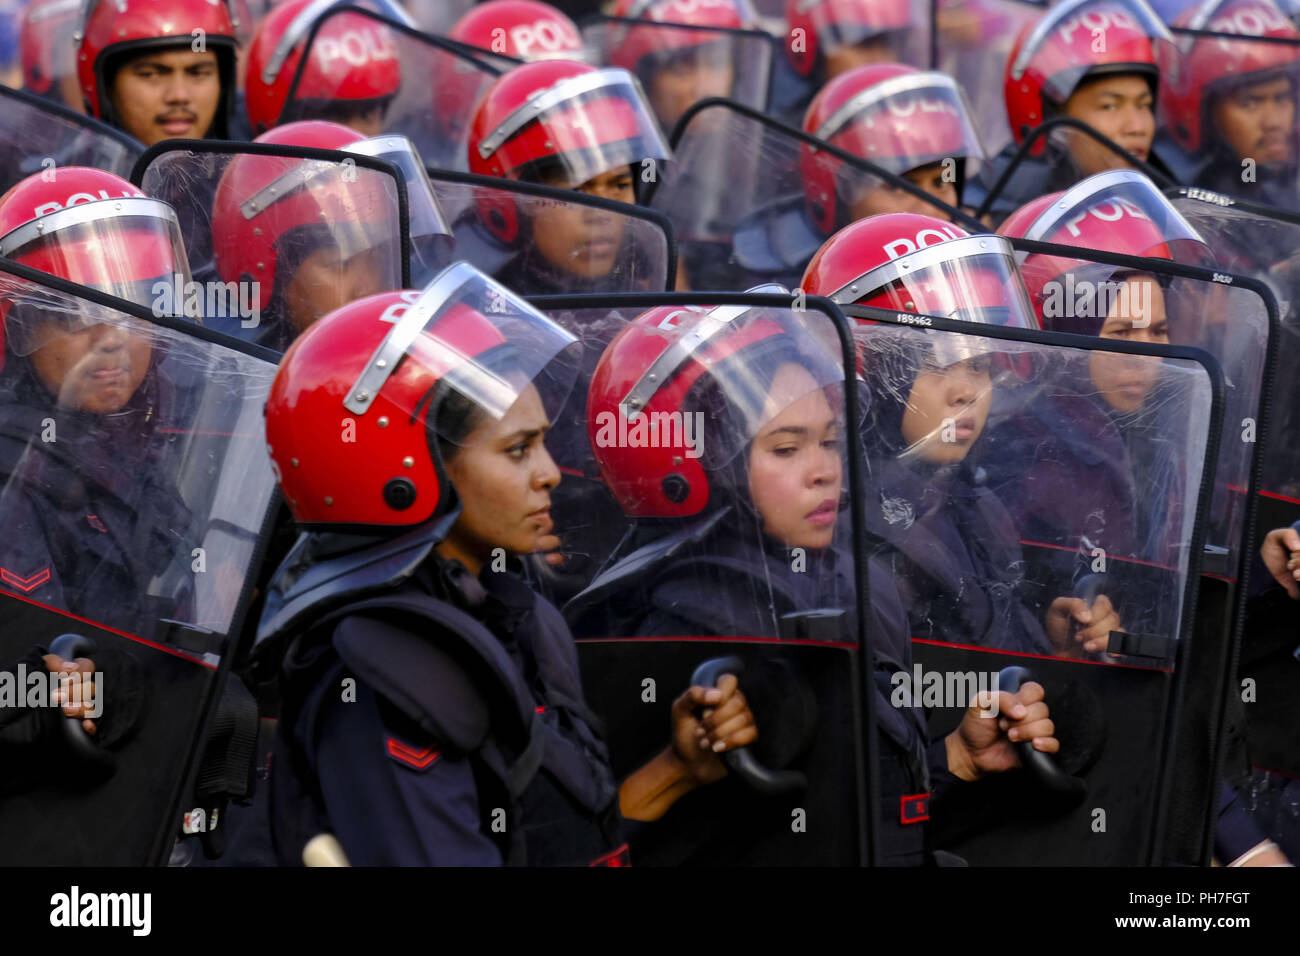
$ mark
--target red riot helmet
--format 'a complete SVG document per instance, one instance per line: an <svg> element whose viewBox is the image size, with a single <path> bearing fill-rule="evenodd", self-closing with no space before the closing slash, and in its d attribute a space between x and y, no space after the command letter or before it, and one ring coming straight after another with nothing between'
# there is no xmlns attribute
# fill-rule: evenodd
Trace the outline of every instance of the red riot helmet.
<svg viewBox="0 0 1300 956"><path fill-rule="evenodd" d="M21 20L19 44L24 89L39 95L59 94L53 85L66 74L75 74L75 45L72 41L82 0L33 0L24 8Z"/></svg>
<svg viewBox="0 0 1300 956"><path fill-rule="evenodd" d="M784 44L788 59L800 76L811 76L829 51L837 47L858 45L882 36L896 41L893 59L914 60L920 51L909 56L909 41L921 26L917 7L908 0L786 0L785 7L787 34Z"/></svg>
<svg viewBox="0 0 1300 956"><path fill-rule="evenodd" d="M811 373L813 387L825 388L843 381L838 343L830 341L829 327L805 321L798 311L736 305L709 307L662 306L642 314L618 334L604 352L592 376L587 412L589 438L601 475L626 514L633 517L688 517L702 513L718 497L719 483L736 487L730 467L767 421L781 410L772 408L766 388L781 364L794 363ZM638 422L685 421L696 414L705 417L705 427L693 436L685 426L653 442L634 440Z"/></svg>
<svg viewBox="0 0 1300 956"><path fill-rule="evenodd" d="M295 520L308 527L392 532L452 514L459 501L445 469L444 452L478 441L477 424L502 418L533 385L548 416L554 417L576 378L580 347L573 337L514 294L464 262L456 262L421 291L388 292L351 303L322 318L297 339L282 358L265 410L267 441L273 467ZM355 440L340 441L340 420L353 422Z"/></svg>
<svg viewBox="0 0 1300 956"><path fill-rule="evenodd" d="M584 59L584 44L576 24L565 14L550 4L533 0L488 0L472 8L454 24L448 33L449 38L490 52L528 61L544 59Z"/></svg>
<svg viewBox="0 0 1300 956"><path fill-rule="evenodd" d="M941 72L923 72L902 64L880 64L854 68L827 83L809 105L802 124L805 132L898 175L948 159L953 160L956 187L959 195L968 159L982 160L985 156L963 95L953 78ZM803 142L800 147L802 176L809 216L825 236L851 217L844 211L854 197L844 195L838 181L843 163Z"/></svg>
<svg viewBox="0 0 1300 956"><path fill-rule="evenodd" d="M469 169L478 174L536 182L555 176L573 188L614 169L632 165L635 183L641 181L646 161L658 163L672 157L635 76L618 67L598 69L575 61L549 60L520 65L498 78L481 98L472 121L468 144ZM518 214L512 202L504 199L480 210L492 231L507 241L518 234Z"/></svg>
<svg viewBox="0 0 1300 956"><path fill-rule="evenodd" d="M171 281L178 273L188 282L188 265L175 212L169 204L149 197L128 181L111 173L88 167L57 167L22 180L0 197L0 256L30 267L149 307L156 298L149 287L156 278Z"/></svg>
<svg viewBox="0 0 1300 956"><path fill-rule="evenodd" d="M397 94L402 83L397 41L385 25L360 15L331 16L312 41L312 54L295 87L292 119L320 118L338 121L385 107ZM259 24L245 64L245 106L254 135L262 133L283 121L290 87L299 68L308 35L318 20L345 0L289 0L272 8ZM398 5L387 0L377 0L374 4L382 14L409 24L411 20Z"/></svg>
<svg viewBox="0 0 1300 956"><path fill-rule="evenodd" d="M167 314L171 313L175 287L186 288L190 275L177 217L170 204L148 197L128 181L110 173L87 167L60 167L24 178L0 197L0 257ZM0 369L5 349L17 355L31 354L43 340L40 324L51 318L49 310L19 308L0 293ZM66 333L99 323L111 311L89 306L80 314L56 314Z"/></svg>
<svg viewBox="0 0 1300 956"><path fill-rule="evenodd" d="M1177 39L1180 55L1160 88L1160 106L1166 127L1176 143L1193 154L1215 143L1215 135L1206 135L1211 99L1239 87L1282 77L1290 82L1295 96L1300 67L1300 45L1270 42L1248 42L1248 37L1273 37L1300 41L1300 32L1271 0L1204 0L1180 14L1174 24L1188 29L1239 35L1242 39L1180 35Z"/></svg>
<svg viewBox="0 0 1300 956"><path fill-rule="evenodd" d="M120 126L109 93L113 78L125 58L149 51L174 49L193 50L198 43L216 53L222 93L208 137L228 138L236 87L236 50L235 27L226 0L86 0L76 34L78 76L87 112L93 117Z"/></svg>
<svg viewBox="0 0 1300 956"><path fill-rule="evenodd" d="M382 188L380 178L344 164L243 152L225 166L212 204L212 228L215 265L223 282L257 282L262 302L279 303L296 270L310 254L323 249L333 250L345 263L369 259L374 265L359 288L339 291L348 299L401 287L400 223L396 221L391 195ZM254 140L259 143L341 150L365 141L350 128L323 121L303 121L278 127Z"/></svg>
<svg viewBox="0 0 1300 956"><path fill-rule="evenodd" d="M1133 170L1111 170L1086 178L1067 191L1045 195L1013 212L998 231L1006 236L1140 257L1161 259L1204 267L1213 264L1214 254L1203 238L1147 177ZM1058 284L1066 274L1098 273L1109 279L1118 267L1089 263L1075 258L1018 251L1019 270L1043 328L1097 335L1106 315L1067 315L1052 305L1063 294Z"/></svg>
<svg viewBox="0 0 1300 956"><path fill-rule="evenodd" d="M610 12L612 16L630 19L642 19L657 24L675 24L736 30L750 27L756 17L743 0L619 0ZM659 27L641 28L629 24L620 26L613 36L609 54L610 62L635 72L648 61L660 61L678 52L714 41L718 35L700 30L666 30Z"/></svg>
<svg viewBox="0 0 1300 956"><path fill-rule="evenodd" d="M836 233L819 249L807 267L801 286L806 293L825 296L840 305L857 304L895 311L935 315L947 318L1022 328L1038 327L1024 284L1016 270L1014 250L1005 238L992 235L970 235L959 226L928 216L911 213L896 213L863 218Z"/></svg>
<svg viewBox="0 0 1300 956"><path fill-rule="evenodd" d="M1022 29L1007 59L1004 90L1008 119L1016 144L1023 144L1028 134L1060 110L1083 81L1106 76L1137 74L1145 77L1155 95L1161 71L1167 70L1175 57L1169 30L1143 0L1065 0ZM1041 155L1046 145L1040 139L1031 150L1032 155Z"/></svg>

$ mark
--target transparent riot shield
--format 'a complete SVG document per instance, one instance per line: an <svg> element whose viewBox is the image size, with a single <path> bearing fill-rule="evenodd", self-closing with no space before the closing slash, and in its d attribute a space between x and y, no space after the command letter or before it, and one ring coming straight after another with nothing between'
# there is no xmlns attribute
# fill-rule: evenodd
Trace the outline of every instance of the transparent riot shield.
<svg viewBox="0 0 1300 956"><path fill-rule="evenodd" d="M355 71L327 69L330 60L340 58L357 67L373 61L383 66L372 74L368 100L380 104L378 127L366 134L399 133L409 138L427 163L437 167L460 170L468 169L467 143L470 120L479 97L502 70L469 52L467 47L419 31L360 7L340 6L316 20L307 41L307 55L302 57L289 92L282 121L312 118L330 119L342 101L357 99L364 92L345 87L356 75Z"/></svg>
<svg viewBox="0 0 1300 956"><path fill-rule="evenodd" d="M185 288L169 289L175 310L209 328L280 351L321 315L364 296L407 286L411 264L410 219L404 175L392 164L366 155L301 147L186 141L160 144L143 155L132 172L132 180L150 196L168 201L178 214L194 280Z"/></svg>
<svg viewBox="0 0 1300 956"><path fill-rule="evenodd" d="M405 5L421 30L431 34L445 35L458 20L474 6L474 0L413 0Z"/></svg>
<svg viewBox="0 0 1300 956"><path fill-rule="evenodd" d="M891 708L927 714L931 739L956 737L948 765L959 779L933 798L929 823L934 844L976 865L1151 864L1167 858L1196 863L1202 847L1170 839L1173 798L1196 806L1206 827L1219 786L1214 768L1176 761L1174 734L1189 732L1187 697L1198 676L1196 581L1224 398L1216 362L1199 350L994 327L851 307L871 409L864 432L868 466L867 530L903 596L915 664L892 675ZM1017 744L1018 769L1008 753L967 763L951 755L986 739L975 695L1039 684L1060 750L1051 755ZM1222 714L1202 715L1194 731L1199 744L1214 746Z"/></svg>
<svg viewBox="0 0 1300 956"><path fill-rule="evenodd" d="M941 0L932 5L935 21L932 28L936 49L935 68L953 76L970 101L973 118L987 145L995 151L1011 140L1003 91L1007 59L1016 38L1024 26L1041 16L1045 6L1023 0Z"/></svg>
<svg viewBox="0 0 1300 956"><path fill-rule="evenodd" d="M706 100L689 109L673 135L674 160L661 171L648 204L668 216L677 239L684 278L691 289L743 289L762 282L777 282L795 289L808 262L827 237L860 216L872 214L881 191L908 196L915 211L963 222L978 231L982 226L885 169L728 100Z"/></svg>
<svg viewBox="0 0 1300 956"><path fill-rule="evenodd" d="M1154 151L1144 159L1133 154L1085 122L1068 116L1054 116L1029 132L1021 146L1007 145L964 189L964 200L974 208L973 216L995 227L1021 206L1045 194L1068 189L1089 175L1070 155L1067 137L1087 143L1087 148L1095 154L1094 164L1107 169L1136 169L1165 189L1177 184L1159 151ZM1046 158L1032 154L1047 142Z"/></svg>
<svg viewBox="0 0 1300 956"><path fill-rule="evenodd" d="M274 373L274 365L185 322L152 317L148 309L5 262L0 264L0 308L4 314L5 351L0 380L0 604L0 657L7 672L37 645L66 659L87 657L96 665L93 679L80 681L81 701L98 721L92 737L78 720L48 719L49 694L12 702L28 708L29 729L44 726L18 739L5 733L6 787L0 819L0 856L7 865L135 865L164 863L181 831L206 833L221 825L209 802L191 796L211 721L238 643L276 501L276 487L265 446L261 411ZM33 687L45 680L44 672L28 676Z"/></svg>
<svg viewBox="0 0 1300 956"><path fill-rule="evenodd" d="M1250 275L1268 284L1277 301L1280 315L1277 338L1277 370L1269 399L1271 420L1266 434L1260 436L1262 465L1257 525L1262 531L1287 525L1300 518L1300 451L1291 439L1300 427L1300 388L1286 371L1295 367L1300 358L1300 241L1300 216L1199 188L1181 188L1168 192L1175 206L1213 247L1217 262L1232 273Z"/></svg>
<svg viewBox="0 0 1300 956"><path fill-rule="evenodd" d="M676 278L676 254L671 227L662 214L646 208L586 195L580 192L430 168L429 181L452 229L455 258L466 260L524 296L605 292L654 292L672 289Z"/></svg>
<svg viewBox="0 0 1300 956"><path fill-rule="evenodd" d="M561 603L578 640L587 704L605 721L616 775L624 775L660 751L673 702L691 682L712 685L720 674L736 673L758 727L759 739L727 763L728 777L686 797L632 842L633 865L856 864L870 862L865 688L876 687L860 647L862 568L857 561L852 486L858 478L850 450L857 445L856 381L845 382L848 339L834 307L815 299L796 312L788 295L552 297L534 301L583 343L585 362L569 402L552 423L546 445L565 476L551 496L561 566L537 562L537 584ZM801 492L768 497L796 454L818 476ZM900 725L898 736L919 744L920 723Z"/></svg>
<svg viewBox="0 0 1300 956"><path fill-rule="evenodd" d="M0 195L27 176L67 166L88 166L126 177L133 163L144 150L143 145L119 130L31 94L0 85Z"/></svg>
<svg viewBox="0 0 1300 956"><path fill-rule="evenodd" d="M594 49L602 64L623 67L636 74L663 129L670 132L689 106L708 97L725 97L762 112L768 108L773 58L782 54L771 35L760 30L723 29L657 22L651 19L598 16L583 21L581 28L585 45Z"/></svg>
<svg viewBox="0 0 1300 956"><path fill-rule="evenodd" d="M1259 436L1260 472L1251 558L1267 532L1300 521L1300 456L1295 443L1299 391L1292 370L1300 360L1300 320L1296 312L1300 294L1300 276L1295 265L1300 253L1300 216L1198 188L1170 190L1172 202L1205 238L1223 267L1253 276L1269 285L1278 302L1281 318L1275 336L1275 372L1262 386L1270 420ZM1290 622L1290 601L1267 576L1251 585L1243 626L1242 646L1238 660L1238 681L1249 679L1256 690L1244 704L1249 761L1258 773L1300 776L1300 757L1295 744L1293 709L1295 632Z"/></svg>
<svg viewBox="0 0 1300 956"><path fill-rule="evenodd" d="M1221 706L1240 713L1241 693L1232 672L1233 654L1241 639L1253 555L1262 440L1269 431L1272 354L1279 339L1276 300L1263 284L1248 277L1177 264L1161 259L1142 259L1014 239L1023 274L1045 270L1055 277L1040 285L1053 301L1042 303L1044 315L1050 307L1058 316L1049 325L1065 331L1080 323L1103 307L1114 335L1143 338L1164 319L1169 343L1203 349L1216 359L1225 377L1224 416L1214 459L1215 482L1208 498L1196 627L1201 639L1194 645L1195 679L1211 682L1197 686L1188 703L1188 715L1204 708L1207 720ZM1221 754L1192 746L1188 729L1181 734L1179 760L1218 762ZM1183 812L1180 803L1172 827L1199 826L1199 811ZM1223 771L1232 780L1244 772L1242 752L1234 754ZM1209 236L1203 236L1217 256L1218 248Z"/></svg>

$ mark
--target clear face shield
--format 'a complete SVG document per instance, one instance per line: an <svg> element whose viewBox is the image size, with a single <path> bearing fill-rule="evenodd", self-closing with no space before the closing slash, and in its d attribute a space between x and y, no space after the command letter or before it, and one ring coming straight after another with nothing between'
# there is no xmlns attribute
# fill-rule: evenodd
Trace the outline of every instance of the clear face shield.
<svg viewBox="0 0 1300 956"><path fill-rule="evenodd" d="M985 155L978 133L972 124L964 95L951 78L941 73L924 73L893 77L864 90L829 117L813 135L899 175L949 159L966 159L968 177L975 169L970 160L981 161Z"/></svg>
<svg viewBox="0 0 1300 956"><path fill-rule="evenodd" d="M123 198L76 204L29 221L0 238L0 256L150 308L160 301L163 314L172 314L171 296L159 299L164 290L153 288L159 283L184 286L191 278L176 213L166 202L138 197Z"/></svg>
<svg viewBox="0 0 1300 956"><path fill-rule="evenodd" d="M399 135L386 135L366 140L344 148L345 152L366 155L393 163L402 172L406 185L410 225L409 233L411 248L410 281L414 287L426 286L447 263L454 243L451 228L434 192L421 157L409 139Z"/></svg>
<svg viewBox="0 0 1300 956"><path fill-rule="evenodd" d="M571 187L580 186L602 174L632 165L638 173L646 160L663 161L673 158L656 120L647 109L644 94L635 77L621 69L610 68L569 78L539 92L483 138L477 150L484 161L498 153L507 176L526 169L539 157L546 157L551 169Z"/></svg>
<svg viewBox="0 0 1300 956"><path fill-rule="evenodd" d="M936 315L946 318L1021 328L1038 328L1036 316L1015 264L1015 256L1009 242L1002 237L981 235L955 239L908 253L867 273L828 296L838 304L862 304L896 311Z"/></svg>
<svg viewBox="0 0 1300 956"><path fill-rule="evenodd" d="M458 262L444 269L421 293L409 293L409 305L392 309L392 327L343 402L349 413L364 415L391 375L427 380L428 388L403 389L403 393L420 395L401 411L415 419L428 407L429 432L440 442L463 449L504 438L498 433L504 421L512 434L543 432L564 402L576 377L582 349L578 340L505 288L465 263Z"/></svg>

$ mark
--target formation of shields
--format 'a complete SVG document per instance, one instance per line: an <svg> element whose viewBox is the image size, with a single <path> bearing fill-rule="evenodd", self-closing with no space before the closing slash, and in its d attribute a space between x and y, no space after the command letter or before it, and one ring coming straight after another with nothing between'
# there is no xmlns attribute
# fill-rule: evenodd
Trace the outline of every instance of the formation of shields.
<svg viewBox="0 0 1300 956"><path fill-rule="evenodd" d="M1284 865L1300 856L1300 759L1294 726L1300 585L1300 323L1300 11L1284 0L679 0L420 2L389 0L30 0L11 16L17 41L0 95L0 855L4 865L934 865Z"/></svg>

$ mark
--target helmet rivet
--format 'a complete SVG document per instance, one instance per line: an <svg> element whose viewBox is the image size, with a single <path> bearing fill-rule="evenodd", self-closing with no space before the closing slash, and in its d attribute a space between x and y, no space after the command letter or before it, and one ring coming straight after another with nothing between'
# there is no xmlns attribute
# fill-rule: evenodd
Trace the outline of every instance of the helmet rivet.
<svg viewBox="0 0 1300 956"><path fill-rule="evenodd" d="M389 423L389 419L385 416L381 416L377 421L378 427L382 428L386 428Z"/></svg>
<svg viewBox="0 0 1300 956"><path fill-rule="evenodd" d="M987 241L985 240L981 240L979 244L981 248L986 248L987 246Z"/></svg>
<svg viewBox="0 0 1300 956"><path fill-rule="evenodd" d="M254 235L259 237L262 233L262 229L261 231L260 227L255 227L254 231Z"/></svg>
<svg viewBox="0 0 1300 956"><path fill-rule="evenodd" d="M859 288L857 284L852 284L849 289L853 292L857 292Z"/></svg>
<svg viewBox="0 0 1300 956"><path fill-rule="evenodd" d="M648 380L652 381L656 381L658 377L656 373L649 373L647 376Z"/></svg>
<svg viewBox="0 0 1300 956"><path fill-rule="evenodd" d="M414 463L414 460L412 456L407 456L403 458L402 463L404 467L409 468L413 467Z"/></svg>
<svg viewBox="0 0 1300 956"><path fill-rule="evenodd" d="M265 268L264 263L260 262L258 262L256 266L259 270L261 270Z"/></svg>
<svg viewBox="0 0 1300 956"><path fill-rule="evenodd" d="M370 397L369 393L364 389L359 389L355 394L354 398L358 401L367 401Z"/></svg>
<svg viewBox="0 0 1300 956"><path fill-rule="evenodd" d="M380 358L375 363L377 368L387 368L387 363L386 359Z"/></svg>
<svg viewBox="0 0 1300 956"><path fill-rule="evenodd" d="M291 466L295 468L299 467L299 460L295 457L291 459Z"/></svg>
<svg viewBox="0 0 1300 956"><path fill-rule="evenodd" d="M121 210L122 206L120 202L119 202L115 204L115 210Z"/></svg>
<svg viewBox="0 0 1300 956"><path fill-rule="evenodd" d="M324 496L324 503L328 506L333 506L333 500L332 496Z"/></svg>

